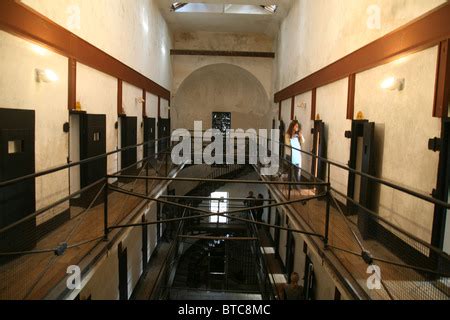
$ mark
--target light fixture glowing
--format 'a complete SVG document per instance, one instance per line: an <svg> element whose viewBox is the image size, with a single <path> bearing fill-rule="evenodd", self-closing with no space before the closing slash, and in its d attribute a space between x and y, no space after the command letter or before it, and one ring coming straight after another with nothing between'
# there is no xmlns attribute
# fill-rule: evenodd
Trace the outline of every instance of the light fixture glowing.
<svg viewBox="0 0 450 320"><path fill-rule="evenodd" d="M59 79L59 78L55 72L53 70L47 69L41 70L43 69L36 69L36 78L37 82L45 82L45 83L58 81Z"/></svg>
<svg viewBox="0 0 450 320"><path fill-rule="evenodd" d="M32 51L39 55L44 56L48 53L48 50L40 46L35 44L31 44L31 47Z"/></svg>
<svg viewBox="0 0 450 320"><path fill-rule="evenodd" d="M408 61L409 59L410 61L410 56L404 56L394 61L395 64L398 65L402 64Z"/></svg>
<svg viewBox="0 0 450 320"><path fill-rule="evenodd" d="M381 85L380 85L382 89L389 90L402 90L404 86L404 79L401 79L391 76L382 81Z"/></svg>
<svg viewBox="0 0 450 320"><path fill-rule="evenodd" d="M144 32L147 33L149 32L149 26L148 17L145 9L143 7L142 12L141 22Z"/></svg>

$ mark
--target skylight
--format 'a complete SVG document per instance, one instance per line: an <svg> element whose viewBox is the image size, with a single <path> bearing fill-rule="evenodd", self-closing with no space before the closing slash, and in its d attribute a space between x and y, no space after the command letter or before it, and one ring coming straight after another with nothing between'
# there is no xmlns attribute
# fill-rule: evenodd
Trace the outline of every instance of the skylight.
<svg viewBox="0 0 450 320"><path fill-rule="evenodd" d="M277 11L277 5L248 5L226 4L200 3L174 2L171 7L171 10L178 13L211 13L234 14L254 14L256 15L273 14Z"/></svg>

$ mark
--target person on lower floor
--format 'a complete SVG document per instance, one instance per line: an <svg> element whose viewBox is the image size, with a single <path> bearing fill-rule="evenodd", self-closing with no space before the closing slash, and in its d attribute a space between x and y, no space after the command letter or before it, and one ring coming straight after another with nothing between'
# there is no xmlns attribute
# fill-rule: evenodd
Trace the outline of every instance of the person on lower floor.
<svg viewBox="0 0 450 320"><path fill-rule="evenodd" d="M285 286L284 291L284 299L287 300L304 300L304 287L299 285L298 283L300 279L298 273L294 272L291 275L290 279L290 283Z"/></svg>
<svg viewBox="0 0 450 320"><path fill-rule="evenodd" d="M255 206L263 206L264 204L264 198L262 194L260 193L259 193L255 202ZM257 222L262 222L263 208L259 208L261 209L256 209L256 216L255 218Z"/></svg>

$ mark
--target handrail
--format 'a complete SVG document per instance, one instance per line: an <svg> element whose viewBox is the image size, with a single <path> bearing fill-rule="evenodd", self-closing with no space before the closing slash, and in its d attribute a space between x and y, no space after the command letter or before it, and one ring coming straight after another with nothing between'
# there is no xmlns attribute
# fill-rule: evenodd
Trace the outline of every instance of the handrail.
<svg viewBox="0 0 450 320"><path fill-rule="evenodd" d="M164 262L158 273L157 277L155 281L155 284L149 296L149 300L161 287L161 284L158 282L162 281L163 273L167 272L167 270L169 267L169 260L171 260L175 251L175 247L177 247L179 243L178 237L175 237L174 241L169 250L169 251L164 260ZM177 228L177 236L181 231L181 230L184 225L184 221L180 219L180 221ZM184 218L188 209L186 207L183 211L181 219L182 218ZM160 292L159 295L161 294Z"/></svg>
<svg viewBox="0 0 450 320"><path fill-rule="evenodd" d="M136 148L155 142L162 140L170 139L170 136L161 138L147 141L131 146L125 147L99 155L84 159L79 161L73 162L63 165L37 172L13 179L1 182L0 183L0 188L23 181L29 179L35 178L49 174L53 173L79 165L104 158L114 154L120 152ZM155 152L155 154L159 154L159 152Z"/></svg>
<svg viewBox="0 0 450 320"><path fill-rule="evenodd" d="M261 263L262 260L264 270L266 271L265 274L266 282L269 281L270 287L272 290L271 294L272 294L274 298L277 297L278 293L275 286L276 283L272 273L270 273L267 261L262 255L260 251L257 247L256 250L256 254ZM256 235L258 234L258 230L255 224L250 224L251 226L252 232ZM256 221L253 214L253 210L250 210L249 213L250 218L252 221ZM259 236L256 238L258 238L257 242L260 244ZM261 244L260 247L262 248Z"/></svg>
<svg viewBox="0 0 450 320"><path fill-rule="evenodd" d="M434 204L439 205L445 208L450 209L450 203L445 202L443 201L429 196L407 188L396 184L387 180L370 175L349 167L348 165L342 164L324 157L318 156L312 153L299 149L278 141L275 141L276 144L283 146L292 150L298 151L302 153L329 164L342 169L369 179L381 184L388 186L392 188L423 200ZM270 141L275 142L271 139L265 137L266 141ZM300 169L297 165L291 164L293 166Z"/></svg>

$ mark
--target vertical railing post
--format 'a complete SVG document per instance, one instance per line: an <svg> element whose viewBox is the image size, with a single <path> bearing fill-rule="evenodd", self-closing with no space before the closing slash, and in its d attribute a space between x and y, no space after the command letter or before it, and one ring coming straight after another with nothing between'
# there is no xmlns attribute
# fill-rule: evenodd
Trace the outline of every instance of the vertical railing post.
<svg viewBox="0 0 450 320"><path fill-rule="evenodd" d="M289 181L288 188L288 200L292 199L291 198L291 183L289 182L292 182L292 166L293 165L289 164L289 174L288 181Z"/></svg>
<svg viewBox="0 0 450 320"><path fill-rule="evenodd" d="M104 240L107 241L108 239L109 228L108 227L108 199L109 187L108 182L108 178L107 176L105 180L104 197Z"/></svg>
<svg viewBox="0 0 450 320"><path fill-rule="evenodd" d="M327 202L325 216L325 233L323 239L324 244L325 246L325 250L328 246L328 236L330 228L330 217L331 201L330 196L331 198L330 191L330 185L328 182L327 187L327 194L326 192Z"/></svg>
<svg viewBox="0 0 450 320"><path fill-rule="evenodd" d="M165 153L165 175L167 178L168 174L168 152L166 148Z"/></svg>
<svg viewBox="0 0 450 320"><path fill-rule="evenodd" d="M150 160L150 156L147 152L148 156L146 166L146 177L150 176L149 175L149 168ZM145 190L147 197L149 194L149 192L148 179L147 177L145 181L146 185L146 192Z"/></svg>

